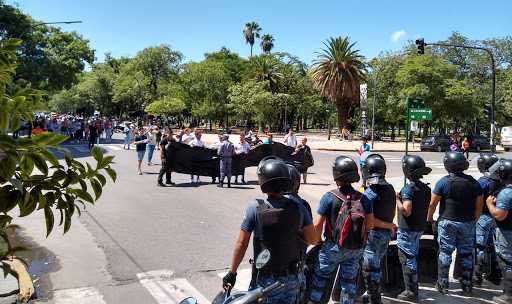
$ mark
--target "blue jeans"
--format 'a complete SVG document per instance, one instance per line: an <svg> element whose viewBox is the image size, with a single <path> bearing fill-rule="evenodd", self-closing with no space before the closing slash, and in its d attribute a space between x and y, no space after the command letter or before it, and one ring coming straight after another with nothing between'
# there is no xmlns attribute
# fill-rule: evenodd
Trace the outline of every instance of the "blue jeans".
<svg viewBox="0 0 512 304"><path fill-rule="evenodd" d="M142 161L144 157L145 153L145 150L138 150L137 153L137 159L140 161Z"/></svg>
<svg viewBox="0 0 512 304"><path fill-rule="evenodd" d="M153 153L155 149L155 145L151 144L147 144L148 159L148 163L151 163L153 155Z"/></svg>
<svg viewBox="0 0 512 304"><path fill-rule="evenodd" d="M130 148L131 141L131 137L130 135L126 135L124 139L124 144L123 148L125 148L129 150Z"/></svg>
<svg viewBox="0 0 512 304"><path fill-rule="evenodd" d="M476 224L475 230L476 240L476 245L484 248L488 246L492 246L493 242L493 239L495 224L493 217L489 214L482 214Z"/></svg>
<svg viewBox="0 0 512 304"><path fill-rule="evenodd" d="M495 244L496 252L498 256L498 260L499 260L502 267L506 272L512 272L512 230L507 230L499 228L495 228Z"/></svg>
<svg viewBox="0 0 512 304"><path fill-rule="evenodd" d="M438 241L439 245L438 272L438 283L444 288L448 288L449 284L449 270L452 260L452 254L456 248L461 261L462 275L461 285L470 287L472 286L473 264L473 253L475 241L475 221L463 222L458 222L445 219L440 219L438 223Z"/></svg>
<svg viewBox="0 0 512 304"><path fill-rule="evenodd" d="M321 249L320 249L318 261L315 265L315 271L313 277L310 299L315 302L319 302L322 298L326 282L328 282L333 272L337 270L338 266L341 265L341 274L342 278L341 283L341 303L346 304L352 304L356 295L357 289L356 285L359 268L359 262L362 256L362 249L358 250L351 250L339 248L340 246L329 240L324 242Z"/></svg>
<svg viewBox="0 0 512 304"><path fill-rule="evenodd" d="M272 276L259 278L255 286L249 287L249 291L259 287L265 287L269 286L278 281L284 284L284 286L276 290L268 295L266 299L264 299L262 303L267 304L298 304L302 299L302 292L305 286L305 279L304 274L300 273L296 275L290 275L283 277L276 277Z"/></svg>
<svg viewBox="0 0 512 304"><path fill-rule="evenodd" d="M406 266L411 273L417 273L417 257L419 253L419 247L420 239L424 231L415 231L407 229L399 228L397 236L397 246L399 249L400 260L402 264Z"/></svg>
<svg viewBox="0 0 512 304"><path fill-rule="evenodd" d="M386 254L391 237L391 231L386 229L387 230L370 230L368 236L368 241L363 254L363 270L367 286L370 282L376 283L380 282L381 276L381 261L384 255Z"/></svg>

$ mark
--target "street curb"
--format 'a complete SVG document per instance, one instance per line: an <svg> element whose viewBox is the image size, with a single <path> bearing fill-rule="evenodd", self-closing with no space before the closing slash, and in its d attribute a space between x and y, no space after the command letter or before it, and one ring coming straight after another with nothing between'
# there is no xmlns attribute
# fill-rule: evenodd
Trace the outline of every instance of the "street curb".
<svg viewBox="0 0 512 304"><path fill-rule="evenodd" d="M344 149L326 148L313 148L313 150L321 151L340 152L357 152L357 150L355 149ZM370 152L405 152L404 150L386 149L375 149ZM419 152L421 151L413 150L408 151L411 152Z"/></svg>

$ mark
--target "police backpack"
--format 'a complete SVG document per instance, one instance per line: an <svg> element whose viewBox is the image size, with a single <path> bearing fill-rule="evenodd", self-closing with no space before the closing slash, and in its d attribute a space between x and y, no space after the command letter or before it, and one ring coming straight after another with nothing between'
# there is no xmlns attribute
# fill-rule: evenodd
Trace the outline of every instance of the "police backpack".
<svg viewBox="0 0 512 304"><path fill-rule="evenodd" d="M342 203L332 230L333 241L337 243L339 247L352 250L359 249L365 246L367 237L366 224L366 214L361 203L361 198L362 196L360 192L356 192L346 195L336 189L330 192L337 197Z"/></svg>

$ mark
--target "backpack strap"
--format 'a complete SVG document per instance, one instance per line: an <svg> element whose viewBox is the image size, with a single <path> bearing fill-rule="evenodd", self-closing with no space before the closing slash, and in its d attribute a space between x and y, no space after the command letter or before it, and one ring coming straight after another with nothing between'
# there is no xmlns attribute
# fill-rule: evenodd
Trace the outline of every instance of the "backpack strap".
<svg viewBox="0 0 512 304"><path fill-rule="evenodd" d="M348 201L350 199L345 195L338 189L334 189L329 192L332 194L344 203Z"/></svg>

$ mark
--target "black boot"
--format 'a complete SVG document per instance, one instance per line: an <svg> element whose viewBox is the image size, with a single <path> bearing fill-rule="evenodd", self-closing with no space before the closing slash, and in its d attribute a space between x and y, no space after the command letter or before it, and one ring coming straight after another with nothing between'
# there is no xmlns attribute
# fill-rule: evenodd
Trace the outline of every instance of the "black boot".
<svg viewBox="0 0 512 304"><path fill-rule="evenodd" d="M413 302L417 302L418 300L418 293L419 295L418 288L418 277L416 272L412 272L407 266L403 265L402 266L404 281L405 289L402 293L397 296L398 299Z"/></svg>
<svg viewBox="0 0 512 304"><path fill-rule="evenodd" d="M439 292L443 294L447 294L448 292L449 285L448 281L449 271L449 266L448 268L443 266L438 262L438 279L436 284L436 288Z"/></svg>
<svg viewBox="0 0 512 304"><path fill-rule="evenodd" d="M487 270L486 259L487 261L485 248L481 248L481 246L477 245L476 259L475 264L475 269L473 279L473 284L478 287L482 286L483 278L483 273L487 273L486 268Z"/></svg>
<svg viewBox="0 0 512 304"><path fill-rule="evenodd" d="M496 303L501 304L512 304L512 271L506 271L505 273L504 271L503 284L503 290L504 294L500 296L493 297L493 301Z"/></svg>
<svg viewBox="0 0 512 304"><path fill-rule="evenodd" d="M368 296L369 303L374 304L380 304L382 303L381 298L381 296L379 288L379 282L375 281L372 280L371 275L373 273L367 270L363 270L363 274Z"/></svg>
<svg viewBox="0 0 512 304"><path fill-rule="evenodd" d="M472 294L472 289L473 285L472 284L473 270L472 263L470 269L463 266L462 267L462 271L460 283L461 285L463 295L467 296L471 296ZM472 255L470 255L469 258L472 259ZM468 258L466 255L464 258Z"/></svg>

